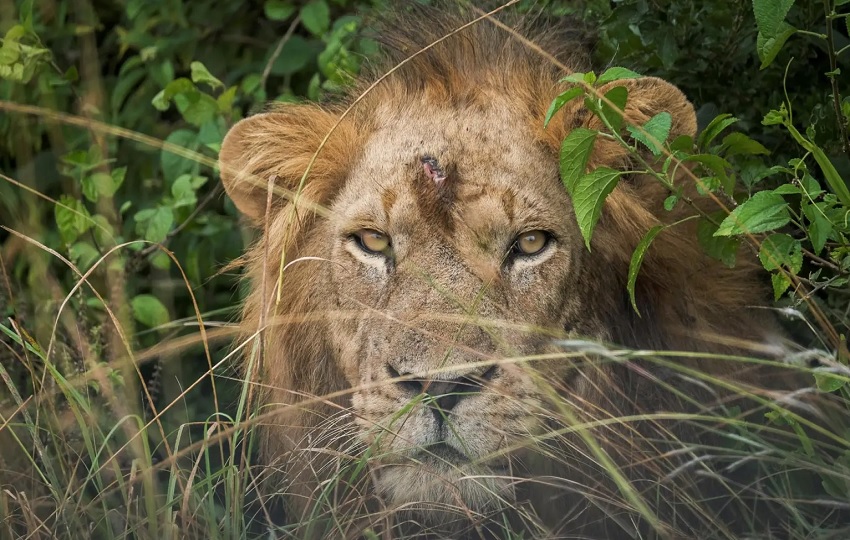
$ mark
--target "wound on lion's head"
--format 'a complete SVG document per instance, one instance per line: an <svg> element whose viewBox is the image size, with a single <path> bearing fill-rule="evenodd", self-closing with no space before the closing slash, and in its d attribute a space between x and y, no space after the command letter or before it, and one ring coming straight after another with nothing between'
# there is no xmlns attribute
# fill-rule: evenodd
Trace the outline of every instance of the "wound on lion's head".
<svg viewBox="0 0 850 540"><path fill-rule="evenodd" d="M425 155L420 159L427 177L433 181L436 187L440 190L447 178L445 172L441 167L437 159L429 155Z"/></svg>
<svg viewBox="0 0 850 540"><path fill-rule="evenodd" d="M418 159L422 167L421 172L415 175L413 179L413 186L417 204L423 216L448 230L452 229L451 207L454 201L457 181L457 173L451 168L451 164L447 165L442 165L437 158L430 154L425 154Z"/></svg>

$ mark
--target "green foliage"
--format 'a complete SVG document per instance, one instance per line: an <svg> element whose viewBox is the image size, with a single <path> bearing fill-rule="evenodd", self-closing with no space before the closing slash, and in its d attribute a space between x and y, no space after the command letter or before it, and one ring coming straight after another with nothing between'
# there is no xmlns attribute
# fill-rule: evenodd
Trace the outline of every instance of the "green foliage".
<svg viewBox="0 0 850 540"><path fill-rule="evenodd" d="M216 158L228 126L272 101L320 100L345 86L377 46L360 35L362 16L377 0L312 0L218 1L129 0L117 3L19 0L0 4L0 226L0 300L0 411L23 411L13 427L0 418L3 473L10 445L21 449L39 483L31 498L64 505L33 532L112 538L178 536L247 537L254 519L242 507L256 487L239 453L251 451L252 389L216 366L228 356L228 327L242 294L236 278L221 268L241 255L248 236L240 229L235 209L218 188ZM608 195L622 179L622 170L586 168L595 142L611 136L637 156L660 163L645 170L671 190L663 206L670 211L689 201L670 179L683 164L693 168L703 197L715 196L729 203L729 209L700 217L696 233L707 253L731 267L745 248L770 272L777 299L809 320L824 320L833 331L803 338L834 348L836 366L819 368L812 377L818 389L847 401L846 353L838 339L848 334L847 289L850 276L850 158L845 139L850 115L847 78L849 4L767 0L669 1L663 10L646 0L525 1L522 9L581 16L600 28L599 65L626 64L679 85L699 106L700 136L670 140L671 116L661 111L642 125L625 125L622 112L630 96L615 82L641 76L623 67L570 75L546 115L545 124L565 105L581 98L607 129L574 129L562 143L559 168L588 249ZM633 254L627 286L635 312L641 307L634 296L642 264L658 235L679 223L648 229ZM848 495L849 453L820 478L830 493ZM1 526L44 517L17 499L18 511L9 510L5 492L0 492ZM51 414L28 415L28 395ZM775 410L767 416L778 425L795 421ZM801 435L799 453L812 454L813 443ZM592 90L614 82L601 99Z"/></svg>
<svg viewBox="0 0 850 540"><path fill-rule="evenodd" d="M767 112L760 124L765 127L780 126L786 135L773 152L758 140L764 135L726 131L745 122L726 112L709 119L694 142L687 136L668 142L673 118L666 112L658 113L641 126L625 125L629 138L623 138L622 114L629 99L624 87L613 87L600 96L599 84L639 76L623 68L610 68L598 78L592 73L576 73L562 80L569 87L554 100L545 121L568 102L583 97L587 107L607 127L604 133L581 128L571 131L561 145L560 170L566 189L573 197L577 221L588 247L606 197L616 185L622 173L605 167L587 172L587 162L598 138L613 138L633 155L638 172L654 177L670 191L663 207L669 212L681 204L682 194L673 177L683 163L697 164L692 173L700 196L729 201L732 207L710 214L703 213L697 228L697 237L709 255L733 267L742 245L755 250L765 270L770 271L775 295L820 322L820 333L809 338L816 343L823 335L841 364L850 364L845 338L850 332L850 313L846 309L846 289L850 275L850 189L848 183L850 144L846 135L850 126L850 100L835 76L841 71L837 66L850 45L837 49L836 41L848 42L846 35L835 34L834 20L850 20L850 12L840 11L848 2L823 2L818 14L824 33L794 27L785 19L810 20L794 10L794 0L753 0L754 27L758 32L755 49L763 69L769 68L794 34L817 40L824 51L820 80L830 81L830 93L809 89L804 98L820 98L815 110L834 110L831 129L823 130L825 118L811 116L803 134L797 127L790 90L763 106ZM605 39L617 46L623 59L653 53L665 68L673 66L678 50L670 35L649 47L639 29L654 20L643 1L626 1L614 10L602 33ZM657 225L648 230L633 253L627 288L636 312L635 289L641 264L655 236L671 225ZM837 392L844 384L823 384L825 375L818 375L817 384L823 391ZM781 81L787 87L794 75L792 63ZM662 166L652 166L643 158L647 150ZM629 36L619 35L620 25L630 21ZM681 12L684 7L674 2L668 15ZM727 84L726 91L733 95L739 87ZM825 140L823 133L835 136Z"/></svg>
<svg viewBox="0 0 850 540"><path fill-rule="evenodd" d="M85 510L52 517L51 526L69 536L160 538L175 519L191 467L173 469L166 490L151 469L153 462L181 458L191 446L256 414L252 408L240 408L241 418L223 416L243 388L225 369L209 373L230 351L208 336L235 319L240 299L237 276L221 274L222 265L239 257L249 237L239 226L236 209L221 193L215 161L228 126L272 101L319 99L347 83L376 45L360 37L361 11L372 6L371 0L296 1L134 0L114 4L27 0L0 4L0 224L14 232L0 229L0 366L8 366L8 378L0 380L0 410L24 405L28 393L50 395L51 406L74 411L73 430L54 423L50 414L29 417L29 427L53 439L43 451L4 437L10 431L0 418L0 446L35 452L38 470L54 469L41 485L60 503L65 489L78 493ZM253 444L242 429L203 448L206 496L186 491L195 525L181 524L181 534L244 536L252 518L229 507L229 523L221 523L226 504L211 494L225 482L242 503L249 488L234 447ZM141 509L120 527L104 516L119 504ZM6 351L23 345L31 354L28 364ZM0 495L0 523L10 523L6 495ZM58 387L40 387L40 376L63 381ZM88 456L84 467L71 460L75 451ZM0 464L0 481L6 482L6 450ZM22 389L20 401L8 400L16 384ZM199 333L198 322L210 329ZM116 487L108 477L122 479Z"/></svg>

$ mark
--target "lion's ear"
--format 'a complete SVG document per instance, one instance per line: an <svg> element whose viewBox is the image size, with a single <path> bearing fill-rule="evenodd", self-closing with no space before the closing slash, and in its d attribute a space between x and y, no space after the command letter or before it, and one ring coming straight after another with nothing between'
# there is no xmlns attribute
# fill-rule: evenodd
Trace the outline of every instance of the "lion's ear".
<svg viewBox="0 0 850 540"><path fill-rule="evenodd" d="M326 204L338 190L351 163L356 145L356 134L348 122L340 122L338 116L315 105L284 105L272 111L255 115L240 121L231 128L223 141L219 156L220 173L225 189L238 208L254 225L264 222L267 204L269 178L276 179L272 202L273 208L279 208L305 179L301 197L317 204Z"/></svg>

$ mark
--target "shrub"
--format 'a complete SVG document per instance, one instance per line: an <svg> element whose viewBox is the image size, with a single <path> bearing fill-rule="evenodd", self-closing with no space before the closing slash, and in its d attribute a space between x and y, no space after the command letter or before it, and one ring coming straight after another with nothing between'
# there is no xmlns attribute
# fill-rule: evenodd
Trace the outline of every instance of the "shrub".
<svg viewBox="0 0 850 540"><path fill-rule="evenodd" d="M240 297L238 280L224 264L238 258L251 234L239 228L235 210L219 189L214 162L227 126L272 100L322 99L346 83L376 46L358 33L374 0L268 0L261 2L130 0L121 5L81 0L19 1L0 3L0 314L0 469L0 481L11 488L0 491L0 536L134 536L158 538L166 534L242 537L268 523L265 506L249 506L256 480L251 467L252 389L229 369L231 326ZM687 163L701 187L700 195L721 200L727 210L701 217L701 239L708 252L731 265L738 249L758 257L769 274L777 301L801 342L820 351L801 354L819 360L811 378L836 416L846 415L850 399L848 279L850 275L850 150L847 136L850 113L848 78L850 15L847 1L724 0L704 5L689 1L587 0L569 5L557 2L524 3L523 9L581 16L600 29L596 60L667 78L681 87L698 105L702 134L696 139L667 141L668 119L660 114L641 126L605 132L633 151L665 156L665 168L656 177L670 186L669 207L689 203L669 180L668 172ZM840 418L829 423L828 445L813 437L805 420L774 407L767 420L793 430L797 438L776 457L786 465L764 469L778 480L772 491L790 502L803 497L850 498L850 432ZM567 79L564 98L587 99L610 128L616 120L617 95L601 100L593 90L601 77L633 77L628 70L610 70ZM808 509L797 514L797 536L815 536L822 526ZM659 229L650 229L633 257L634 276ZM585 235L592 234L593 216L604 197L594 206L578 210ZM576 175L574 182L593 190L599 171ZM741 440L757 440L758 434L742 431ZM570 152L564 161L582 159Z"/></svg>

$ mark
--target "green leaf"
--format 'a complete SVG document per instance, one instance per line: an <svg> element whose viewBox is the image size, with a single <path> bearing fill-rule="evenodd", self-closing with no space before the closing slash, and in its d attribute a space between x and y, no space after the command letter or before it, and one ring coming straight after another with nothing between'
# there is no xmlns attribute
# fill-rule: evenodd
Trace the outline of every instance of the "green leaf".
<svg viewBox="0 0 850 540"><path fill-rule="evenodd" d="M168 109L173 98L178 95L194 95L199 93L193 82L183 76L172 81L152 99L152 104L157 110L164 111Z"/></svg>
<svg viewBox="0 0 850 540"><path fill-rule="evenodd" d="M69 250L70 259L77 265L78 269L85 273L101 256L100 252L91 244L88 242L82 241L73 244Z"/></svg>
<svg viewBox="0 0 850 540"><path fill-rule="evenodd" d="M801 270L803 261L802 252L802 247L800 241L795 239L788 235L783 233L777 233L771 235L762 242L759 253L759 258L764 268L769 271L778 270L783 267L795 274Z"/></svg>
<svg viewBox="0 0 850 540"><path fill-rule="evenodd" d="M700 243L707 255L721 262L730 268L734 267L740 241L738 237L724 237L714 236L719 227L707 219L702 219L698 222L697 229L697 236ZM717 212L711 216L717 222L724 212Z"/></svg>
<svg viewBox="0 0 850 540"><path fill-rule="evenodd" d="M11 65L18 61L20 54L19 50L17 46L12 46L3 44L5 45L0 48L0 65L5 66Z"/></svg>
<svg viewBox="0 0 850 540"><path fill-rule="evenodd" d="M199 166L197 162L179 155L163 149L161 153L161 169L164 178L171 182L183 173L191 173L197 170ZM198 133L187 129L180 129L173 132L167 137L165 142L188 150L195 151L199 148Z"/></svg>
<svg viewBox="0 0 850 540"><path fill-rule="evenodd" d="M848 382L846 378L832 373L822 371L818 371L814 373L816 385L819 391L829 393L834 392L844 387Z"/></svg>
<svg viewBox="0 0 850 540"><path fill-rule="evenodd" d="M787 224L790 220L790 215L787 204L783 197L770 191L763 191L757 193L733 210L731 214L724 219L714 236L728 236L736 234L758 233L773 230Z"/></svg>
<svg viewBox="0 0 850 540"><path fill-rule="evenodd" d="M102 172L98 172L83 178L82 182L83 186L83 193L89 201L96 202L99 197L112 197L115 193L118 186L116 185L112 175Z"/></svg>
<svg viewBox="0 0 850 540"><path fill-rule="evenodd" d="M770 110L765 116L762 121L762 125L769 126L774 125L778 125L782 124L786 121L787 117L787 111L783 102L779 110Z"/></svg>
<svg viewBox="0 0 850 540"><path fill-rule="evenodd" d="M126 175L127 169L126 165L123 167L119 167L112 169L111 174L115 190L117 190L123 183Z"/></svg>
<svg viewBox="0 0 850 540"><path fill-rule="evenodd" d="M214 89L219 88L224 88L224 84L210 73L204 65L204 64L198 61L194 61L190 63L191 75L191 79L194 83L199 84L204 83Z"/></svg>
<svg viewBox="0 0 850 540"><path fill-rule="evenodd" d="M584 238L588 250L590 250L590 245L593 232L600 217L605 200L618 183L622 172L606 167L600 167L592 172L579 178L570 192L579 227Z"/></svg>
<svg viewBox="0 0 850 540"><path fill-rule="evenodd" d="M559 156L561 179L568 191L572 192L577 181L585 174L589 158L593 149L594 143L599 132L585 128L576 128L568 134L562 143Z"/></svg>
<svg viewBox="0 0 850 540"><path fill-rule="evenodd" d="M784 293L791 285L791 281L787 275L781 272L771 273L771 281L774 294L774 299L779 300Z"/></svg>
<svg viewBox="0 0 850 540"><path fill-rule="evenodd" d="M833 224L824 211L828 207L828 203L822 202L812 204L803 202L802 210L807 219L809 220L809 224L806 230L816 256L820 254L833 231Z"/></svg>
<svg viewBox="0 0 850 540"><path fill-rule="evenodd" d="M148 209L137 212L134 218L137 223L137 232L143 235L144 239L156 243L162 243L166 238L173 224L173 213L171 208L164 206L160 206L155 209Z"/></svg>
<svg viewBox="0 0 850 540"><path fill-rule="evenodd" d="M238 88L237 86L232 86L220 95L216 100L220 113L226 114L230 113L235 99Z"/></svg>
<svg viewBox="0 0 850 540"><path fill-rule="evenodd" d="M314 59L319 52L319 48L301 36L293 35L284 45L279 55L275 60L272 65L271 73L275 75L290 75L295 73L307 66L310 61Z"/></svg>
<svg viewBox="0 0 850 540"><path fill-rule="evenodd" d="M608 122L615 133L619 133L622 126L623 117L628 97L628 89L624 86L618 86L606 92L604 96L607 100L602 100L600 113ZM614 105L609 105L608 100Z"/></svg>
<svg viewBox="0 0 850 540"><path fill-rule="evenodd" d="M724 113L715 117L698 136L697 143L700 148L706 148L722 131L738 121L739 119L728 114Z"/></svg>
<svg viewBox="0 0 850 540"><path fill-rule="evenodd" d="M267 0L264 4L264 12L267 19L274 21L284 21L290 18L296 11L296 7L290 2L283 0Z"/></svg>
<svg viewBox="0 0 850 540"><path fill-rule="evenodd" d="M633 252L629 267L627 288L634 311L640 316L639 310L636 304L635 293L636 280L647 251L652 242L659 233L667 227L660 225L656 225L647 231Z"/></svg>
<svg viewBox="0 0 850 540"><path fill-rule="evenodd" d="M727 158L736 155L767 155L770 153L762 144L743 134L744 133L735 132L724 137L721 145L720 152L724 152Z"/></svg>
<svg viewBox="0 0 850 540"><path fill-rule="evenodd" d="M330 24L330 10L325 0L313 0L302 7L300 12L303 25L313 34L319 36L328 31Z"/></svg>
<svg viewBox="0 0 850 540"><path fill-rule="evenodd" d="M167 308L154 296L147 294L143 294L135 297L131 300L131 305L134 317L137 321L150 328L166 325L170 320L169 314Z"/></svg>
<svg viewBox="0 0 850 540"><path fill-rule="evenodd" d="M575 72L566 76L558 81L562 83L567 82L574 83L582 85L586 83L589 84L593 84L596 80L596 75L592 72L585 73L583 72Z"/></svg>
<svg viewBox="0 0 850 540"><path fill-rule="evenodd" d="M55 218L60 235L65 243L72 244L81 235L88 231L92 224L92 220L88 211L82 202L67 195L62 195L54 209Z"/></svg>
<svg viewBox="0 0 850 540"><path fill-rule="evenodd" d="M781 33L782 29L782 25L791 7L794 3L794 0L753 0L753 11L756 21L759 33L767 37L772 37Z"/></svg>
<svg viewBox="0 0 850 540"><path fill-rule="evenodd" d="M628 126L628 130L634 139L645 145L653 154L657 156L661 154L662 146L668 137L672 126L672 116L666 111L655 115L644 124L643 129L650 136L648 137L634 126Z"/></svg>
<svg viewBox="0 0 850 540"><path fill-rule="evenodd" d="M787 40L797 32L796 28L782 21L780 32L772 36L767 36L759 31L757 38L757 50L758 56L761 61L760 69L764 69L772 63L784 45Z"/></svg>
<svg viewBox="0 0 850 540"><path fill-rule="evenodd" d="M564 105L583 94L584 89L580 86L576 86L558 95L552 102L546 114L544 122L544 128L547 127L552 118Z"/></svg>
<svg viewBox="0 0 850 540"><path fill-rule="evenodd" d="M634 79L641 78L642 75L626 68L618 67L613 67L608 69L600 75L596 82L597 84L601 85L610 82L619 80Z"/></svg>
<svg viewBox="0 0 850 540"><path fill-rule="evenodd" d="M173 208L177 208L185 206L194 206L197 202L194 184L192 175L184 174L177 178L172 186L172 195L174 199Z"/></svg>
<svg viewBox="0 0 850 540"><path fill-rule="evenodd" d="M196 99L189 102L181 111L183 118L189 123L198 127L214 118L219 113L218 105L215 99L208 95L204 94L199 94Z"/></svg>

